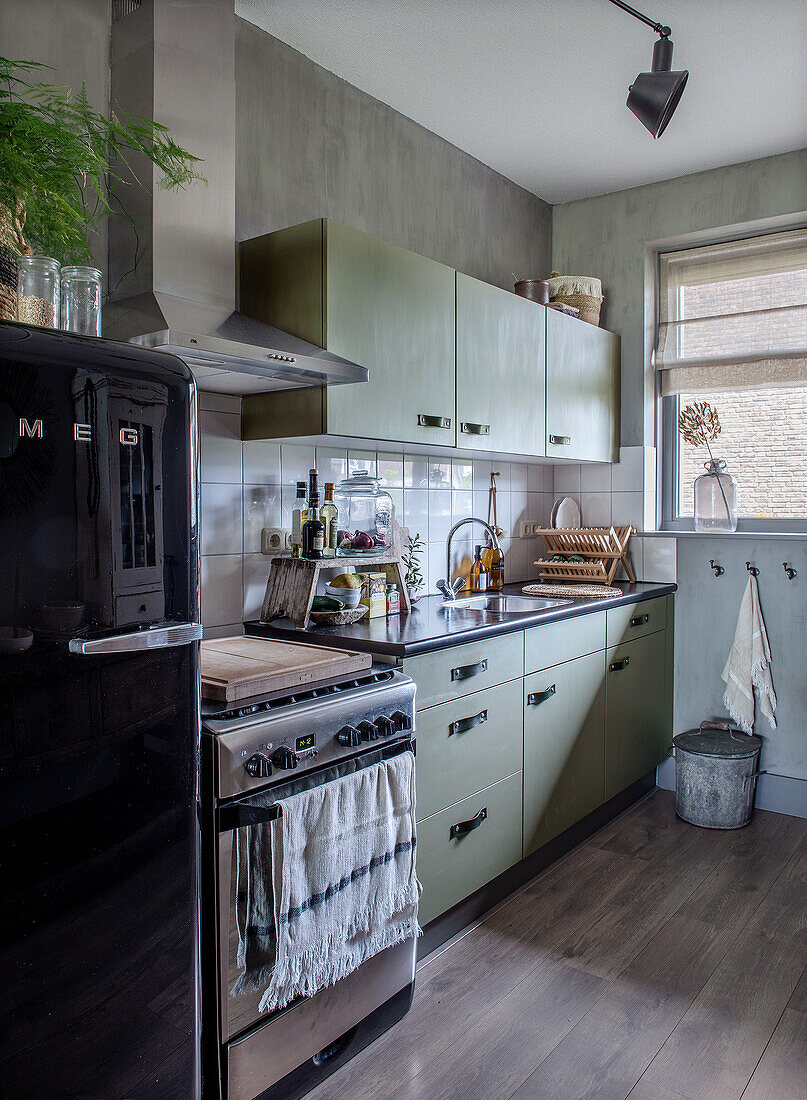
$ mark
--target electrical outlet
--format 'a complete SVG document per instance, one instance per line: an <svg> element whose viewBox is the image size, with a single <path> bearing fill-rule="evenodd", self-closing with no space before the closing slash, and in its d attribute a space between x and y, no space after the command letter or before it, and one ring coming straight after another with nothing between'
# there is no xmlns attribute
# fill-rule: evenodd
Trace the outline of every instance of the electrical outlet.
<svg viewBox="0 0 807 1100"><path fill-rule="evenodd" d="M532 521L527 520L520 523L520 537L525 538L531 537L533 532L533 525Z"/></svg>
<svg viewBox="0 0 807 1100"><path fill-rule="evenodd" d="M268 527L262 529L261 538L261 553L265 555L276 554L280 552L287 547L288 540L290 533L287 529Z"/></svg>

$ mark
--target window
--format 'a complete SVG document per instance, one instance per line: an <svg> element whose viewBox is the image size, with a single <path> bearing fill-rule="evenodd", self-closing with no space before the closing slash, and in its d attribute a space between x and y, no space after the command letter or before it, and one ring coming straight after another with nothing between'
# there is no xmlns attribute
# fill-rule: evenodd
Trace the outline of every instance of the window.
<svg viewBox="0 0 807 1100"><path fill-rule="evenodd" d="M807 229L660 254L659 330L655 359L663 402L665 526L690 527L693 510L693 483L708 458L705 448L693 448L681 441L675 428L679 409L695 400L707 401L718 408L722 431L712 448L715 456L725 460L738 485L739 510L746 527L762 528L779 520L807 520Z"/></svg>

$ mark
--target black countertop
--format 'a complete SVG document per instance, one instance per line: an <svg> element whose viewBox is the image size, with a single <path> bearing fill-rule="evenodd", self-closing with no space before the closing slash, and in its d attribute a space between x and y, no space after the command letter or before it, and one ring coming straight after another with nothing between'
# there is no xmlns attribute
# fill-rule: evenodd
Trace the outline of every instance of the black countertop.
<svg viewBox="0 0 807 1100"><path fill-rule="evenodd" d="M352 625L335 627L312 627L299 631L288 619L278 619L270 624L253 621L245 622L246 633L253 635L316 643L347 649L402 658L508 633L625 604L654 598L676 592L677 586L672 583L638 583L633 585L616 582L614 586L622 589L622 596L599 599L580 599L562 606L528 614L497 613L476 611L453 616L440 595L423 597L408 614L364 620ZM504 594L521 594L522 584L505 585Z"/></svg>

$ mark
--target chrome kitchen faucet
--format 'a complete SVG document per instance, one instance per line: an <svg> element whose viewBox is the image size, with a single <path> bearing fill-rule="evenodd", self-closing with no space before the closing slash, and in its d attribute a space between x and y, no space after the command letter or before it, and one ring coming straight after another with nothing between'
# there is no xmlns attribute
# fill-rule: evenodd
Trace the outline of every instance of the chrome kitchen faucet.
<svg viewBox="0 0 807 1100"><path fill-rule="evenodd" d="M493 528L486 521L476 517L465 517L457 522L449 531L446 542L446 579L437 580L436 586L439 592L443 594L444 602L449 602L457 599L459 594L466 586L465 578L458 578L454 581L450 581L451 573L451 541L457 530L463 525L476 523L482 526L488 533L492 541L492 545L495 550L500 551L500 546L498 538Z"/></svg>

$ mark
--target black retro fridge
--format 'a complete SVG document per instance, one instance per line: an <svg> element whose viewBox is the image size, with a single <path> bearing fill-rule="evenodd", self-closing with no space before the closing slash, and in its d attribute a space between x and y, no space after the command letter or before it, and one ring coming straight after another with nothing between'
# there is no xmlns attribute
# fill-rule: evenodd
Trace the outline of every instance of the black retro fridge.
<svg viewBox="0 0 807 1100"><path fill-rule="evenodd" d="M6 1098L184 1099L199 1096L198 973L198 619L195 387L187 367L175 357L110 342L0 322L0 1094Z"/></svg>

